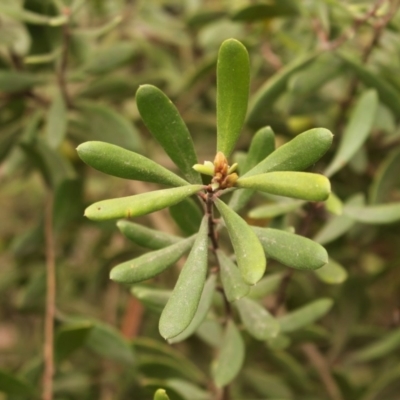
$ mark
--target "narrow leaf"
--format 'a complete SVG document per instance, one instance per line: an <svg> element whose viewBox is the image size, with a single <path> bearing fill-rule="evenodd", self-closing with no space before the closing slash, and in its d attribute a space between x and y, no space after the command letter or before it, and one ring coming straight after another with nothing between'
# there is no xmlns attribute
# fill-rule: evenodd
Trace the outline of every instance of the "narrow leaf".
<svg viewBox="0 0 400 400"><path fill-rule="evenodd" d="M252 169L242 176L247 177L268 172L277 171L302 171L315 163L324 155L331 145L333 139L333 135L329 130L322 128L314 128L300 134L287 143L281 146Z"/></svg>
<svg viewBox="0 0 400 400"><path fill-rule="evenodd" d="M297 200L298 201L287 201L279 203L270 203L263 206L260 206L253 209L248 213L248 216L253 219L267 219L286 214L296 210L300 208L305 202Z"/></svg>
<svg viewBox="0 0 400 400"><path fill-rule="evenodd" d="M326 210L336 215L341 215L343 212L343 204L341 200L332 192L331 192L328 198L325 203L325 206Z"/></svg>
<svg viewBox="0 0 400 400"><path fill-rule="evenodd" d="M194 237L190 237L174 244L156 251L145 254L139 257L115 266L110 273L110 279L116 282L130 284L140 282L146 280L155 276L162 272L181 258L193 245Z"/></svg>
<svg viewBox="0 0 400 400"><path fill-rule="evenodd" d="M186 235L191 235L197 233L199 229L202 220L203 214L199 206L194 199L188 197L181 202L168 208L171 216L178 226L182 232Z"/></svg>
<svg viewBox="0 0 400 400"><path fill-rule="evenodd" d="M197 310L205 283L208 264L208 219L204 217L195 242L186 262L180 274L172 294L160 317L159 328L160 333L166 340L175 337L187 328L193 319Z"/></svg>
<svg viewBox="0 0 400 400"><path fill-rule="evenodd" d="M218 198L215 203L225 223L227 229L235 252L237 263L243 279L248 284L253 285L261 279L265 271L267 263L263 249L257 237L250 227L237 213L232 210L223 202Z"/></svg>
<svg viewBox="0 0 400 400"><path fill-rule="evenodd" d="M261 305L255 301L245 297L235 303L238 309L242 321L247 331L255 338L262 341L269 340L277 337L280 329L278 321Z"/></svg>
<svg viewBox="0 0 400 400"><path fill-rule="evenodd" d="M138 180L148 182L158 183L173 186L183 186L188 185L188 182L178 176L155 162L141 155L109 143L96 141L90 141L82 144L77 147L77 151L80 157L85 163L98 170L104 173L126 179Z"/></svg>
<svg viewBox="0 0 400 400"><path fill-rule="evenodd" d="M266 276L262 279L255 285L251 287L250 291L247 297L257 300L265 297L272 293L278 289L284 276L284 273L275 273Z"/></svg>
<svg viewBox="0 0 400 400"><path fill-rule="evenodd" d="M303 270L314 270L320 268L328 262L328 255L325 249L319 244L305 237L288 232L280 230L268 228L264 228L252 227L262 245L267 255L272 258L290 267Z"/></svg>
<svg viewBox="0 0 400 400"><path fill-rule="evenodd" d="M196 312L191 322L186 329L176 336L167 341L171 344L180 342L191 336L204 321L210 309L212 302L215 289L216 282L216 278L215 274L211 274L208 278L203 290L199 304Z"/></svg>
<svg viewBox="0 0 400 400"><path fill-rule="evenodd" d="M47 122L46 131L47 141L51 148L58 148L62 142L65 136L67 129L67 110L62 94L58 93L54 98L47 115Z"/></svg>
<svg viewBox="0 0 400 400"><path fill-rule="evenodd" d="M344 267L334 260L330 258L327 264L321 268L315 271L318 278L325 283L330 284L341 284L346 280L348 276L347 272Z"/></svg>
<svg viewBox="0 0 400 400"><path fill-rule="evenodd" d="M387 224L394 223L400 220L400 201L395 203L390 203L378 205L366 206L345 206L344 210L344 214L349 217L359 222L370 224Z"/></svg>
<svg viewBox="0 0 400 400"><path fill-rule="evenodd" d="M335 154L335 157L325 171L325 175L329 177L346 165L360 148L367 138L372 128L377 110L378 106L378 97L375 90L368 90L358 100L351 114L350 119L345 129L338 149Z"/></svg>
<svg viewBox="0 0 400 400"><path fill-rule="evenodd" d="M170 290L157 289L142 285L136 285L131 288L132 295L136 297L142 303L147 307L153 311L160 314L164 308L167 302L171 295L172 291Z"/></svg>
<svg viewBox="0 0 400 400"><path fill-rule="evenodd" d="M330 182L325 176L318 174L302 172L295 172L277 171L238 179L236 183L236 187L258 190L277 195L312 201L323 201L327 199L330 193Z"/></svg>
<svg viewBox="0 0 400 400"><path fill-rule="evenodd" d="M192 166L198 163L192 139L188 130L177 109L163 92L157 88L151 85L144 85L139 87L136 96L137 107L145 124L155 139L159 142L171 159L180 169L188 181L192 183L201 183L201 178L199 174L193 170Z"/></svg>
<svg viewBox="0 0 400 400"><path fill-rule="evenodd" d="M295 310L279 318L278 319L281 328L281 332L284 333L291 332L297 330L310 324L317 320L326 314L330 310L333 305L333 300L328 298L321 298Z"/></svg>
<svg viewBox="0 0 400 400"><path fill-rule="evenodd" d="M181 187L161 190L120 198L101 201L89 206L85 211L85 216L90 219L99 221L111 219L124 218L131 218L151 213L178 203L184 199L194 194L202 189L203 185L191 185Z"/></svg>
<svg viewBox="0 0 400 400"><path fill-rule="evenodd" d="M224 290L225 295L228 301L232 302L241 298L247 295L250 291L250 287L244 282L240 272L238 268L225 254L221 249L217 249L217 255L220 268L220 274L222 283Z"/></svg>
<svg viewBox="0 0 400 400"><path fill-rule="evenodd" d="M146 227L142 225L130 222L123 220L117 221L117 226L123 235L132 241L141 246L155 250L157 250L174 244L180 241L182 238L177 236Z"/></svg>
<svg viewBox="0 0 400 400"><path fill-rule="evenodd" d="M240 371L244 362L245 352L245 348L243 340L240 333L232 320L229 320L226 326L222 343L217 359L213 362L212 369L212 376L217 387L223 387L230 383L237 375Z"/></svg>
<svg viewBox="0 0 400 400"><path fill-rule="evenodd" d="M263 20L269 18L281 17L290 16L295 16L299 14L299 6L295 1L291 0L280 0L279 2L275 2L271 4L268 3L264 4L263 3L257 4L251 4L237 10L231 16L232 20L237 21L252 21Z"/></svg>
<svg viewBox="0 0 400 400"><path fill-rule="evenodd" d="M250 67L248 54L246 48L238 41L234 39L228 39L222 43L219 52L217 66L217 152L220 151L228 158L234 148L241 131L246 115L249 92L250 74Z"/></svg>
<svg viewBox="0 0 400 400"><path fill-rule="evenodd" d="M11 93L18 92L26 90L38 85L43 84L45 80L32 73L12 71L6 70L0 70L0 92Z"/></svg>

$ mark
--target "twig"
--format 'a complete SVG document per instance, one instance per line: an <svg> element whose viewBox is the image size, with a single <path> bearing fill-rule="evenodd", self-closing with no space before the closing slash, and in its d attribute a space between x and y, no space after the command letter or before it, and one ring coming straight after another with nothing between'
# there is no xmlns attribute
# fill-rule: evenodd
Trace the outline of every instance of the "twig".
<svg viewBox="0 0 400 400"><path fill-rule="evenodd" d="M46 202L45 219L45 232L46 254L46 269L47 279L46 304L44 342L44 364L43 387L43 400L53 400L53 386L54 364L53 344L54 340L54 320L56 308L55 306L56 286L55 259L53 223L54 194L49 190Z"/></svg>
<svg viewBox="0 0 400 400"><path fill-rule="evenodd" d="M136 297L130 296L128 303L122 322L121 327L121 331L124 337L131 339L136 337L139 335L144 309L142 304Z"/></svg>
<svg viewBox="0 0 400 400"><path fill-rule="evenodd" d="M321 379L326 388L327 393L332 400L344 400L340 390L333 377L329 368L328 364L318 349L314 344L310 343L306 343L301 346L302 350L307 357L310 362L314 367Z"/></svg>
<svg viewBox="0 0 400 400"><path fill-rule="evenodd" d="M208 191L206 198L206 215L208 219L208 235L210 238L214 253L218 248L218 242L215 229L215 223L213 217L213 194L209 192Z"/></svg>
<svg viewBox="0 0 400 400"><path fill-rule="evenodd" d="M270 307L270 311L272 315L277 315L280 309L283 305L285 303L287 290L289 284L293 275L294 271L294 270L290 269L286 271L284 276L281 282L276 295L274 303L272 307Z"/></svg>

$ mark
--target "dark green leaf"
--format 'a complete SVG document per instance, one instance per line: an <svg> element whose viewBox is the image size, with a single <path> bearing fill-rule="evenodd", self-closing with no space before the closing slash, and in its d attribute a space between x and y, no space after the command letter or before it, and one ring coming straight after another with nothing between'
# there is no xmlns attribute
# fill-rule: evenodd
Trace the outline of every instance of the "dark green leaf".
<svg viewBox="0 0 400 400"><path fill-rule="evenodd" d="M235 11L231 16L232 20L237 21L255 21L270 18L295 16L299 14L299 7L297 3L293 0L281 0L270 3L250 4L243 7Z"/></svg>
<svg viewBox="0 0 400 400"><path fill-rule="evenodd" d="M171 216L178 226L183 233L187 235L191 235L197 233L199 229L202 220L203 214L201 210L198 205L194 199L188 197L181 202L168 208Z"/></svg>
<svg viewBox="0 0 400 400"><path fill-rule="evenodd" d="M157 88L151 85L140 86L136 94L136 100L139 111L145 124L154 137L161 145L172 160L180 169L186 178L192 183L201 183L201 176L191 167L198 163L192 139L188 130L177 109L163 92Z"/></svg>
<svg viewBox="0 0 400 400"><path fill-rule="evenodd" d="M173 338L183 332L189 325L193 319L198 308L206 277L208 264L208 219L204 217L194 244L186 262L180 274L172 294L160 318L159 325L160 334L166 339Z"/></svg>
<svg viewBox="0 0 400 400"><path fill-rule="evenodd" d="M0 369L0 392L2 392L11 395L18 395L25 396L23 395L29 396L27 395L33 396L34 390L29 384L18 378Z"/></svg>
<svg viewBox="0 0 400 400"><path fill-rule="evenodd" d="M248 54L246 48L238 41L234 39L228 39L222 43L219 51L217 67L217 151L221 152L228 158L234 148L241 131L246 115L249 92L250 74L250 67Z"/></svg>

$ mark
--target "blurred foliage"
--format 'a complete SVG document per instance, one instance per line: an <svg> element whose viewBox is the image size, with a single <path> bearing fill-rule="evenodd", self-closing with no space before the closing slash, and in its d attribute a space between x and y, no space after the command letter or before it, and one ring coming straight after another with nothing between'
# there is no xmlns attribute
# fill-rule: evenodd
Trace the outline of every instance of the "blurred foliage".
<svg viewBox="0 0 400 400"><path fill-rule="evenodd" d="M215 147L215 65L220 42L233 36L244 43L250 54L252 79L247 123L233 158L243 160L256 129L269 124L275 132L278 147L309 127L325 127L335 134L332 150L308 170L329 174L335 196L325 204L300 202L258 193L241 213L250 224L296 232L326 246L331 260L317 272L289 270L276 260L269 263L267 275L250 293L255 303L277 312L286 329L274 340L256 341L239 326L247 351L242 372L230 387L230 399L398 400L400 388L399 350L400 304L400 176L400 133L399 129L400 97L400 15L397 1L284 0L268 1L233 0L0 0L0 266L0 296L0 399L19 400L40 398L43 366L43 327L46 292L46 222L54 227L57 272L54 398L59 400L152 399L157 389L163 388L171 400L223 398L211 381L211 362L224 342L216 314L210 313L192 338L172 346L164 343L156 330L160 312L177 277L177 268L131 292L108 279L110 269L116 264L144 253L144 249L123 239L114 223L92 223L82 217L84 208L96 200L144 192L157 186L106 176L82 164L74 148L87 140L100 140L134 150L175 171L173 163L151 139L140 119L133 96L141 83L158 85L176 104L194 139L200 160L211 159L210 149ZM189 234L194 230L180 215L192 212L189 203L185 207L138 218L139 223L173 234ZM326 296L334 300L332 308L324 318L314 322L330 308ZM232 343L239 342L235 328L229 330ZM216 310L224 308L219 298L213 299ZM163 288L156 299L148 291ZM47 213L54 198L52 217ZM249 306L243 303L238 312Z"/></svg>

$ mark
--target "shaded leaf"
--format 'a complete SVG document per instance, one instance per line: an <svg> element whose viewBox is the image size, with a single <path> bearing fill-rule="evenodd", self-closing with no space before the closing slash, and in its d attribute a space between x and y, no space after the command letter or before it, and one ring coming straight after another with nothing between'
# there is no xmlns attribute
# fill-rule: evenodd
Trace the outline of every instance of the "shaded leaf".
<svg viewBox="0 0 400 400"><path fill-rule="evenodd" d="M44 83L45 79L41 78L35 74L33 74L26 72L4 70L0 70L0 91L7 93L11 93L18 92L30 89L33 87Z"/></svg>
<svg viewBox="0 0 400 400"><path fill-rule="evenodd" d="M188 182L178 176L155 162L141 155L109 143L96 141L90 141L82 144L77 147L77 151L80 157L85 163L98 170L104 173L122 178L163 184L171 186L183 186L188 185Z"/></svg>
<svg viewBox="0 0 400 400"><path fill-rule="evenodd" d="M65 15L61 15L53 17L51 17L44 15L22 8L16 1L10 4L0 3L0 12L1 12L19 21L22 21L30 24L39 25L59 26L65 24L68 19Z"/></svg>
<svg viewBox="0 0 400 400"><path fill-rule="evenodd" d="M194 244L186 262L180 274L172 294L165 307L160 318L159 325L160 334L166 339L175 337L187 328L193 319L198 308L206 277L208 264L208 219L204 217Z"/></svg>
<svg viewBox="0 0 400 400"><path fill-rule="evenodd" d="M110 279L116 282L130 284L140 282L151 278L159 274L179 260L192 246L194 241L194 237L189 237L191 238L184 239L174 244L156 251L151 252L129 261L127 261L114 267L110 273Z"/></svg>
<svg viewBox="0 0 400 400"><path fill-rule="evenodd" d="M281 146L252 169L242 176L242 178L273 171L300 171L306 169L320 159L324 155L331 145L333 137L332 133L328 130L323 128L314 128L300 134L287 143Z"/></svg>
<svg viewBox="0 0 400 400"><path fill-rule="evenodd" d="M225 295L228 301L232 302L241 298L247 295L250 291L250 287L244 282L240 272L238 268L222 250L217 249L216 253L220 267L219 271Z"/></svg>
<svg viewBox="0 0 400 400"><path fill-rule="evenodd" d="M189 185L181 187L161 190L120 198L101 201L93 204L85 209L85 216L90 219L99 221L120 218L131 218L151 213L178 203L187 197L203 189L203 185Z"/></svg>
<svg viewBox="0 0 400 400"><path fill-rule="evenodd" d="M0 370L0 392L3 392L7 394L14 395L30 395L32 396L34 392L34 388L27 383L21 379L14 376L5 371Z"/></svg>
<svg viewBox="0 0 400 400"><path fill-rule="evenodd" d="M266 258L262 247L257 237L250 227L237 213L232 210L223 202L218 198L215 203L225 223L227 229L235 252L237 263L243 279L248 284L253 285L261 279L266 269Z"/></svg>
<svg viewBox="0 0 400 400"><path fill-rule="evenodd" d="M265 297L272 293L279 288L281 282L284 277L284 273L275 273L266 276L263 278L255 285L250 288L250 291L247 297L257 300Z"/></svg>
<svg viewBox="0 0 400 400"><path fill-rule="evenodd" d="M375 90L369 90L362 94L362 95L358 100L351 114L350 119L345 129L338 149L335 154L335 157L325 171L325 175L329 177L346 165L360 148L367 138L372 128L377 110L378 104L378 97Z"/></svg>
<svg viewBox="0 0 400 400"><path fill-rule="evenodd" d="M271 172L237 179L236 185L237 187L258 190L277 195L312 201L323 201L327 199L330 193L330 182L325 176L318 174L304 172L278 171L276 172Z"/></svg>
<svg viewBox="0 0 400 400"><path fill-rule="evenodd" d="M181 202L168 208L171 216L178 226L183 233L187 235L191 235L197 233L199 229L202 220L203 214L198 205L194 199L188 197Z"/></svg>
<svg viewBox="0 0 400 400"><path fill-rule="evenodd" d="M344 214L349 217L359 222L370 224L387 224L394 223L400 220L400 201L395 203L390 203L378 205L364 206L353 206L349 205L344 207Z"/></svg>
<svg viewBox="0 0 400 400"><path fill-rule="evenodd" d="M153 311L159 313L161 313L170 297L172 292L171 290L167 290L155 288L150 287L142 285L136 285L131 288L131 293L147 307Z"/></svg>
<svg viewBox="0 0 400 400"><path fill-rule="evenodd" d="M328 255L325 249L319 244L305 237L281 230L269 228L264 228L252 227L262 245L266 255L290 267L303 270L314 270L320 268L328 262Z"/></svg>
<svg viewBox="0 0 400 400"><path fill-rule="evenodd" d="M157 88L151 85L141 85L136 93L136 102L141 116L145 124L155 139L159 142L171 159L183 173L186 179L192 183L201 183L201 178L199 174L193 170L192 166L198 163L192 139L188 130L177 109L163 92Z"/></svg>
<svg viewBox="0 0 400 400"><path fill-rule="evenodd" d="M54 98L52 102L49 110L47 116L47 122L46 131L47 141L50 147L54 148L58 148L62 142L65 136L67 129L67 110L62 94L58 93Z"/></svg>
<svg viewBox="0 0 400 400"><path fill-rule="evenodd" d="M280 329L278 321L260 304L255 301L245 297L238 300L235 304L238 308L241 319L247 331L255 338L262 341L276 338Z"/></svg>
<svg viewBox="0 0 400 400"><path fill-rule="evenodd" d="M249 4L239 9L235 10L231 16L232 20L237 21L255 21L264 19L268 18L283 17L295 16L299 14L299 7L297 3L293 0L281 0L271 3Z"/></svg>
<svg viewBox="0 0 400 400"><path fill-rule="evenodd" d="M155 250L157 250L174 244L180 241L182 238L177 236L146 227L142 225L124 220L117 221L117 226L123 235L132 241L141 246Z"/></svg>
<svg viewBox="0 0 400 400"><path fill-rule="evenodd" d="M229 320L226 326L221 347L218 355L212 366L212 375L216 386L221 387L225 386L233 380L241 370L244 361L245 353L245 348L243 340L240 333L232 320Z"/></svg>
<svg viewBox="0 0 400 400"><path fill-rule="evenodd" d="M330 284L340 284L344 282L347 278L348 274L344 267L330 257L328 263L321 268L315 271L318 278L325 283Z"/></svg>
<svg viewBox="0 0 400 400"><path fill-rule="evenodd" d="M180 342L191 336L203 322L207 315L210 309L212 303L216 282L216 278L215 273L209 276L202 292L198 308L192 320L186 329L176 336L167 341L172 344Z"/></svg>
<svg viewBox="0 0 400 400"><path fill-rule="evenodd" d="M330 310L333 305L333 300L328 298L321 298L310 303L286 314L278 319L281 328L281 332L284 333L291 332L297 330L310 324L322 317Z"/></svg>
<svg viewBox="0 0 400 400"><path fill-rule="evenodd" d="M234 39L229 39L223 42L219 50L217 66L217 152L221 152L228 158L234 148L241 131L246 115L249 92L250 74L250 67L248 54L246 48L238 41Z"/></svg>

